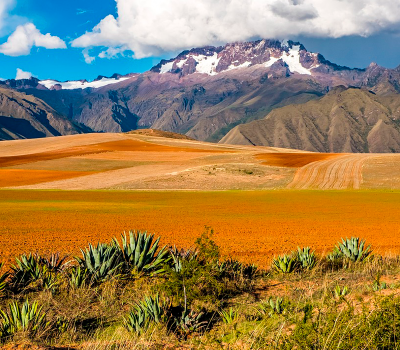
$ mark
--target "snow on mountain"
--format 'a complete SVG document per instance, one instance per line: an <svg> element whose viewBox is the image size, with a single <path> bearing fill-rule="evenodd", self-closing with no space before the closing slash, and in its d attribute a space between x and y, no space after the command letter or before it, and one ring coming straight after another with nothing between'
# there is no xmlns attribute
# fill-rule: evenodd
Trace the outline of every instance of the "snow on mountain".
<svg viewBox="0 0 400 350"><path fill-rule="evenodd" d="M100 79L89 82L85 80L73 81L60 82L55 80L42 80L38 82L44 86L48 89L51 89L58 86L64 89L70 90L71 89L99 88L104 86L121 82L130 78L130 77L121 77L116 79L114 78L108 78L104 77Z"/></svg>
<svg viewBox="0 0 400 350"><path fill-rule="evenodd" d="M254 42L228 44L223 47L209 47L194 49L183 52L174 59L161 61L160 64L152 68L152 72L157 72L162 74L169 73L179 73L183 75L196 73L205 74L212 76L222 72L245 68L258 65L269 67L280 60L287 65L291 73L296 73L310 75L312 74L312 69L319 67L318 54L308 52L300 43L295 43L291 41L285 41L262 40Z"/></svg>

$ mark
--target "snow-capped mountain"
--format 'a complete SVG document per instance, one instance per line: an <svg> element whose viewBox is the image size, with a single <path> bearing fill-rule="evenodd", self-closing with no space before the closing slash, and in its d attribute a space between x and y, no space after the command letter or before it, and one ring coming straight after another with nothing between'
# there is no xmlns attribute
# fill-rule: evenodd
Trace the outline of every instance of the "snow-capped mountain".
<svg viewBox="0 0 400 350"><path fill-rule="evenodd" d="M79 89L93 88L95 89L103 87L109 85L118 83L126 80L132 78L133 74L126 76L121 76L117 74L109 78L101 76L94 80L90 82L86 80L60 82L56 80L46 79L48 80L39 80L38 83L44 86L48 89L64 89L68 90Z"/></svg>
<svg viewBox="0 0 400 350"><path fill-rule="evenodd" d="M211 75L216 75L223 72L255 66L268 68L277 62L285 64L291 73L311 75L313 70L320 66L320 55L313 53L307 51L304 46L297 42L289 41L261 40L260 41L241 43L234 43L228 44L223 47L207 47L183 52L174 59L161 61L158 65L152 68L152 72L157 72L161 74L170 73L184 75L196 73Z"/></svg>

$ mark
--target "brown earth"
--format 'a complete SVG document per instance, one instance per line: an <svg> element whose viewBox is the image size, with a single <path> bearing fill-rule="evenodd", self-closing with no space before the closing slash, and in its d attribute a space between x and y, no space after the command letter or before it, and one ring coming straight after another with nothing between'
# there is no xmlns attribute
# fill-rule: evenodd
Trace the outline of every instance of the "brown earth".
<svg viewBox="0 0 400 350"><path fill-rule="evenodd" d="M294 168L302 167L310 163L322 161L328 159L337 157L340 154L308 153L274 153L268 154L264 153L256 155L257 159L263 160L263 164L272 166L285 167L296 167Z"/></svg>
<svg viewBox="0 0 400 350"><path fill-rule="evenodd" d="M146 230L162 237L161 244L191 247L208 225L215 230L215 238L225 256L232 256L241 260L255 262L264 267L268 267L272 257L294 249L298 246L312 246L320 253L328 253L341 237L359 236L366 239L376 252L381 254L400 253L400 213L398 209L400 201L400 193L385 191L196 191L44 191L0 190L0 254L1 260L11 262L15 255L36 250L45 253L60 251L74 255L80 253L79 249L90 243L105 242L127 230Z"/></svg>
<svg viewBox="0 0 400 350"><path fill-rule="evenodd" d="M1 187L21 186L29 184L41 183L49 181L59 180L71 178L81 176L90 175L92 172L66 171L37 170L13 169L0 169L0 181Z"/></svg>
<svg viewBox="0 0 400 350"><path fill-rule="evenodd" d="M52 189L75 190L98 189L158 189L181 190L262 189L282 188L303 189L319 189L400 188L400 178L397 170L400 165L400 155L370 154L349 154L317 153L278 148L214 144L184 139L175 139L137 134L86 134L47 139L8 141L0 142L0 170L2 171L0 187L14 187L34 189ZM21 180L11 178L17 173Z"/></svg>

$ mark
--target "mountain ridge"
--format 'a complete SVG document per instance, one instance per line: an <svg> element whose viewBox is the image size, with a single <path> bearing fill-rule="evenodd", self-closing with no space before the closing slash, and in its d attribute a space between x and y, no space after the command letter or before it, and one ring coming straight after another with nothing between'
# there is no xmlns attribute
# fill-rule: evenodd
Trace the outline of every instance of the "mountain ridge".
<svg viewBox="0 0 400 350"><path fill-rule="evenodd" d="M292 105L276 109L271 112L263 119L237 126L221 139L220 143L249 145L268 146L272 144L276 147L291 148L317 152L346 153L400 153L400 95L380 96L366 89L350 88L339 86L331 91L320 99L297 105Z"/></svg>
<svg viewBox="0 0 400 350"><path fill-rule="evenodd" d="M52 85L49 89L38 80L12 81L2 82L18 90L34 96L42 100L62 115L73 121L83 124L97 132L124 132L140 128L152 128L185 134L195 139L218 142L235 126L263 118L274 109L292 104L297 104L320 98L336 86L354 87L362 87L382 96L400 93L400 68L389 69L373 64L363 69L340 66L325 59L321 54L309 52L301 43L290 41L264 40L251 42L232 43L217 47L208 46L184 51L171 60L164 60L145 73L122 76L117 74L109 78L99 76L94 85L90 82L83 83L85 88L72 89L83 82L67 84L68 82ZM100 81L102 86L96 85Z"/></svg>

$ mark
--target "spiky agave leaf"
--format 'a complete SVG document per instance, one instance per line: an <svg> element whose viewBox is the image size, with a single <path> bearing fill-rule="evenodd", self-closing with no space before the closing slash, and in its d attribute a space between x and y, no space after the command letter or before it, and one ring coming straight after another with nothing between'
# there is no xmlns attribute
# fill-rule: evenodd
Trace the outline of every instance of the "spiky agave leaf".
<svg viewBox="0 0 400 350"><path fill-rule="evenodd" d="M131 332L135 332L136 334L140 334L148 328L149 324L149 319L145 311L139 307L135 307L127 316L123 318L123 324L126 329Z"/></svg>
<svg viewBox="0 0 400 350"><path fill-rule="evenodd" d="M147 232L139 232L129 231L129 242L125 232L121 237L122 244L120 245L116 238L113 239L114 245L119 248L126 265L130 270L134 270L138 272L142 272L156 274L163 271L162 266L168 259L168 252L165 246L158 250L159 246L160 237L153 242L154 236L153 234L147 234Z"/></svg>
<svg viewBox="0 0 400 350"><path fill-rule="evenodd" d="M291 255L283 255L273 259L272 266L277 272L287 273L291 273L295 271L297 263L297 260Z"/></svg>
<svg viewBox="0 0 400 350"><path fill-rule="evenodd" d="M119 273L123 263L120 252L114 245L109 245L102 243L98 243L97 246L89 245L85 250L81 250L82 258L77 257L75 258L82 269L86 270L92 282L101 282L115 276Z"/></svg>
<svg viewBox="0 0 400 350"><path fill-rule="evenodd" d="M89 277L88 274L87 269L80 266L75 266L70 270L69 281L71 287L74 288L80 288L86 284Z"/></svg>
<svg viewBox="0 0 400 350"><path fill-rule="evenodd" d="M29 255L24 254L19 257L21 258L16 258L16 264L11 266L10 281L10 287L14 292L18 292L23 289L29 286L33 281L36 281L43 277L43 272L42 267L39 262L38 255L29 254Z"/></svg>
<svg viewBox="0 0 400 350"><path fill-rule="evenodd" d="M70 265L71 261L66 261L68 257L68 255L63 256L58 252L55 253L52 253L48 256L40 256L37 254L34 255L38 258L37 259L42 266L46 266L49 271L57 273L63 271Z"/></svg>
<svg viewBox="0 0 400 350"><path fill-rule="evenodd" d="M3 297L6 293L6 292L8 285L8 279L10 274L9 272L5 272L5 273L0 274L0 297ZM0 263L0 271L1 271L4 265L3 263Z"/></svg>
<svg viewBox="0 0 400 350"><path fill-rule="evenodd" d="M176 272L181 272L182 268L182 265L183 261L191 261L198 258L198 251L195 249L183 249L178 250L176 246L173 247L169 247L169 253L171 258L170 260L172 269Z"/></svg>
<svg viewBox="0 0 400 350"><path fill-rule="evenodd" d="M306 247L302 248L298 247L297 255L297 259L302 269L310 270L314 268L315 267L317 263L317 259L315 253L315 251L311 251L311 247Z"/></svg>
<svg viewBox="0 0 400 350"><path fill-rule="evenodd" d="M366 259L371 253L371 247L370 245L365 248L365 240L361 240L357 237L351 237L350 239L346 238L347 239L340 239L343 241L338 243L338 249L343 255L347 259L353 262L360 262Z"/></svg>
<svg viewBox="0 0 400 350"><path fill-rule="evenodd" d="M28 331L31 335L36 334L38 330L47 326L46 319L46 313L42 311L42 307L39 307L37 302L30 304L27 298L24 303L20 306L17 301L9 302L9 311L7 312L0 310L0 329L2 337L10 336L20 331Z"/></svg>

